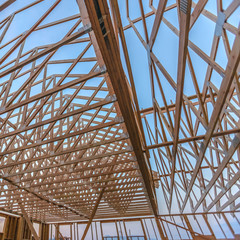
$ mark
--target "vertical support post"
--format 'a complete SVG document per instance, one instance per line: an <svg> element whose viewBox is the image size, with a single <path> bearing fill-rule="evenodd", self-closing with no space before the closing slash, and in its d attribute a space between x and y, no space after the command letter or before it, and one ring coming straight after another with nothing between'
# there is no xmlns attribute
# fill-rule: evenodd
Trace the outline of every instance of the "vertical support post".
<svg viewBox="0 0 240 240"><path fill-rule="evenodd" d="M120 230L122 236L121 236L123 240L123 233L120 221L118 221Z"/></svg>
<svg viewBox="0 0 240 240"><path fill-rule="evenodd" d="M42 240L44 237L43 233L44 235L44 226L42 222L40 225L39 223L39 238Z"/></svg>
<svg viewBox="0 0 240 240"><path fill-rule="evenodd" d="M41 226L40 235L40 239L43 240L48 240L49 238L49 224L42 223ZM52 234L51 237L52 239Z"/></svg>
<svg viewBox="0 0 240 240"><path fill-rule="evenodd" d="M158 239L155 229L152 218L150 219L152 226L153 230L156 238L156 240L158 240Z"/></svg>
<svg viewBox="0 0 240 240"><path fill-rule="evenodd" d="M74 240L76 240L76 223L73 224L74 230Z"/></svg>
<svg viewBox="0 0 240 240"><path fill-rule="evenodd" d="M53 228L52 230L53 227L53 224L51 224L51 240L52 240L52 236L53 230L52 232Z"/></svg>
<svg viewBox="0 0 240 240"><path fill-rule="evenodd" d="M40 239L35 230L32 223L27 214L23 206L19 200L18 203L18 204L22 212L23 216L27 223L31 231L31 232L33 235L35 239L36 240L40 240Z"/></svg>
<svg viewBox="0 0 240 240"><path fill-rule="evenodd" d="M126 238L128 239L127 229L126 228L125 221L123 219L124 232L125 230Z"/></svg>
<svg viewBox="0 0 240 240"><path fill-rule="evenodd" d="M94 240L93 235L93 229L92 222L90 226L91 226L91 239Z"/></svg>
<svg viewBox="0 0 240 240"><path fill-rule="evenodd" d="M58 240L59 240L59 224L56 224L55 227L55 236L56 234L55 239Z"/></svg>
<svg viewBox="0 0 240 240"><path fill-rule="evenodd" d="M17 217L7 216L5 221L4 226L3 239L15 239L17 238L18 230L18 225L19 219Z"/></svg>
<svg viewBox="0 0 240 240"><path fill-rule="evenodd" d="M142 229L144 236L144 240L147 240L147 237L145 229L141 218L140 221Z"/></svg>
<svg viewBox="0 0 240 240"><path fill-rule="evenodd" d="M101 234L102 240L103 240L104 236L103 235L102 222L100 220L100 224Z"/></svg>
<svg viewBox="0 0 240 240"><path fill-rule="evenodd" d="M72 235L73 235L72 232L72 222L70 225L70 239L73 240Z"/></svg>
<svg viewBox="0 0 240 240"><path fill-rule="evenodd" d="M96 236L96 240L98 240L98 235L97 226L97 222L95 222L95 230Z"/></svg>
<svg viewBox="0 0 240 240"><path fill-rule="evenodd" d="M7 234L7 228L9 221L9 216L7 216L4 223L4 228L3 239L5 239Z"/></svg>
<svg viewBox="0 0 240 240"><path fill-rule="evenodd" d="M149 238L150 240L150 235L148 229L147 222L146 224L146 219L142 219L143 223L143 224L145 227L148 239Z"/></svg>
<svg viewBox="0 0 240 240"><path fill-rule="evenodd" d="M79 240L79 234L78 223L76 223L77 229L77 240Z"/></svg>
<svg viewBox="0 0 240 240"><path fill-rule="evenodd" d="M115 225L117 233L118 240L120 240L119 232L117 224L117 221L115 219Z"/></svg>
<svg viewBox="0 0 240 240"><path fill-rule="evenodd" d="M23 239L24 221L23 217L21 217L18 222L18 227L17 236L17 240L22 240Z"/></svg>

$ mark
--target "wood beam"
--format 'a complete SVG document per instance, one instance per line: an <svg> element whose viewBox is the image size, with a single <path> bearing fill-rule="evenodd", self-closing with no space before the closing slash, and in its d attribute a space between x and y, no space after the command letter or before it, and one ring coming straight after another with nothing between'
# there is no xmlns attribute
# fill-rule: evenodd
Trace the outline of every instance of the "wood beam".
<svg viewBox="0 0 240 240"><path fill-rule="evenodd" d="M28 64L29 64L46 55L54 51L64 45L84 35L85 34L89 33L92 29L90 25L85 25L76 32L69 36L64 37L62 40L43 50L37 54L19 63L18 63L12 67L0 73L0 78L1 78L23 67Z"/></svg>
<svg viewBox="0 0 240 240"><path fill-rule="evenodd" d="M162 20L163 14L165 10L167 2L167 0L162 0L160 1L159 1L157 10L155 14L155 17L150 38L149 43L149 47L150 51L151 51L157 36L158 31Z"/></svg>
<svg viewBox="0 0 240 240"><path fill-rule="evenodd" d="M8 0L6 1L2 4L0 6L0 13L2 11L16 1L17 0Z"/></svg>
<svg viewBox="0 0 240 240"><path fill-rule="evenodd" d="M35 240L40 240L40 239L34 228L32 223L27 214L20 200L17 201L23 215L23 216L27 223L30 229L32 234L33 234Z"/></svg>
<svg viewBox="0 0 240 240"><path fill-rule="evenodd" d="M174 134L172 153L172 160L171 177L170 194L170 198L169 202L170 204L169 209L170 211L172 200L173 190L175 174L176 159L178 142L179 137L180 123L181 115L181 111L183 99L183 91L185 75L186 64L187 54L188 49L187 48L188 44L189 26L190 22L191 6L191 0L181 0L180 3L180 9L179 13L180 23L179 44L178 61L177 84L176 102L176 106L174 122L174 131L173 136Z"/></svg>
<svg viewBox="0 0 240 240"><path fill-rule="evenodd" d="M103 0L92 0L88 1L85 1L87 13L91 23L99 48L101 54L105 64L113 88L118 100L119 107L123 116L128 133L135 153L144 182L154 214L157 215L157 204L156 199L155 192L151 178L149 168L146 162L146 157L143 153L143 146L139 136L139 130L136 123L136 118L135 118L127 83L126 80L124 71L121 62L120 55L115 37L114 31L108 7L107 1ZM80 10L81 12L81 6L79 3Z"/></svg>
<svg viewBox="0 0 240 240"><path fill-rule="evenodd" d="M224 169L231 159L233 155L239 147L240 145L240 134L237 134L233 140L231 145L228 151L220 164L219 164L217 169L212 178L208 184L205 188L204 192L201 196L194 208L193 211L194 213L197 210L202 202L206 197L208 193L211 189L222 173Z"/></svg>
<svg viewBox="0 0 240 240"><path fill-rule="evenodd" d="M52 6L48 9L36 23L23 35L18 40L11 49L9 49L7 53L0 59L0 64L2 64L17 48L18 47L23 43L26 39L41 23L54 9L61 1L62 0L56 0Z"/></svg>
<svg viewBox="0 0 240 240"><path fill-rule="evenodd" d="M191 29L200 15L201 15L201 13L208 1L209 0L199 0L194 9L191 15L190 26L189 28Z"/></svg>
<svg viewBox="0 0 240 240"><path fill-rule="evenodd" d="M232 129L219 132L216 132L212 134L212 138L219 137L232 134L239 133L240 131L240 129L238 128L234 129ZM205 138L205 134L203 135L195 136L187 138L181 139L180 138L178 142L179 144L183 143L187 143L189 142L201 140ZM166 142L155 144L147 146L148 149L155 149L160 147L164 147L173 145L173 141L166 141Z"/></svg>
<svg viewBox="0 0 240 240"><path fill-rule="evenodd" d="M199 170L201 166L206 151L209 143L214 131L220 115L222 111L232 83L240 60L240 27L239 25L238 32L238 33L235 38L231 53L230 53L225 73L225 76L222 81L219 92L217 100L214 106L214 107L208 127L208 130L202 143L200 149L200 153L198 158L197 156L197 162L188 187L187 186L187 190L182 207L181 212L183 211L186 205L189 196L197 176Z"/></svg>

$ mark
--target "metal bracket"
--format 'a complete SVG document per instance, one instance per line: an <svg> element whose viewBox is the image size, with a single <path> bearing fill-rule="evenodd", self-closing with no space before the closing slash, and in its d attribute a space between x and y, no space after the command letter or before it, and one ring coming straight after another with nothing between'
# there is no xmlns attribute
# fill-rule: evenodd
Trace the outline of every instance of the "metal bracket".
<svg viewBox="0 0 240 240"><path fill-rule="evenodd" d="M90 23L87 24L82 27L78 29L78 32L82 32L89 33L91 30L92 32L92 27Z"/></svg>
<svg viewBox="0 0 240 240"><path fill-rule="evenodd" d="M215 35L219 37L221 37L222 33L223 25L225 22L226 17L225 13L221 12L218 12L218 14L215 30Z"/></svg>
<svg viewBox="0 0 240 240"><path fill-rule="evenodd" d="M5 110L5 107L0 107L0 112L1 112Z"/></svg>
<svg viewBox="0 0 240 240"><path fill-rule="evenodd" d="M124 120L122 116L118 116L116 117L115 117L114 121L120 123L124 122Z"/></svg>
<svg viewBox="0 0 240 240"><path fill-rule="evenodd" d="M188 4L188 0L181 0L180 3L180 10L185 14L187 14Z"/></svg>

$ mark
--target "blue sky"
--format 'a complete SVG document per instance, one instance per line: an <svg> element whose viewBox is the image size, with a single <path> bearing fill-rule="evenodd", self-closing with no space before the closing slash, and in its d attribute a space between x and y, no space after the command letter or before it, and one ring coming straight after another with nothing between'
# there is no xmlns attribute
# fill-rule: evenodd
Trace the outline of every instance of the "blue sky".
<svg viewBox="0 0 240 240"><path fill-rule="evenodd" d="M132 28L125 31L125 35L131 62L140 108L144 109L152 106L151 89L150 85L148 64L148 59L146 51L137 37ZM177 76L178 46L178 37L162 22L153 50L153 51L163 65L175 81ZM53 0L48 0L36 5L25 11L24 14L17 14L13 21L9 30L0 45L2 45L23 32L27 31L54 2ZM32 33L28 39L22 52L26 52L31 49L38 46L55 43L60 40L77 21L77 19L52 27L51 31L42 30ZM211 50L211 43L214 35L215 27L215 23L204 16L200 16L196 22L189 35L189 39L206 53L209 55ZM75 0L63 0L55 9L40 25L41 26L50 22L80 13ZM197 80L201 91L203 86L207 68L207 64L195 53L189 48L189 53L192 59ZM68 58L75 59L78 55L78 51L75 50L77 45L79 52L87 46L87 43L82 44L64 46L53 56L52 60ZM176 94L160 71L158 70L163 89L166 94L168 104L175 101ZM33 1L18 0L0 14L0 21L16 10ZM219 49L216 61L221 67L225 69L227 63L227 59L224 48L223 41L220 39ZM187 96L195 94L195 92L188 67L187 66L184 92ZM140 16L140 12L138 0L129 0L130 8L130 18L134 19ZM165 18L179 30L178 21L176 8L164 13ZM68 64L50 65L48 75L64 73L69 66ZM71 73L86 73L90 70L94 63L81 63L75 67ZM122 18L123 26L129 25L126 15L125 1L120 0L119 4ZM205 8L217 16L217 9L216 0L209 0ZM227 20L236 27L239 23L240 8ZM166 213L166 207L163 203L163 198L161 190L157 190L160 210L162 213ZM221 83L222 77L214 71L211 80L218 88ZM17 80L11 90L13 92L20 87L25 78L25 76ZM150 35L154 19L154 15L146 19ZM134 24L143 37L144 35L142 21ZM156 90L156 97L160 106L164 105L159 90ZM0 50L0 58L14 45L14 42L7 47ZM84 57L93 57L94 55L92 46ZM148 1L143 1L145 13L150 11L148 5ZM234 40L234 35L228 32L231 47ZM122 50L121 53L122 61L126 74L127 72ZM148 118L151 127L153 127L153 116L149 115ZM230 1L224 0L223 7L225 10ZM15 51L8 60L16 57L18 51ZM169 0L167 6L176 2L172 0ZM6 80L10 76L0 79L0 83ZM206 131L202 128L198 133L202 134ZM209 114L213 108L209 105ZM157 7L157 1L154 1L154 6ZM36 93L40 90L35 88ZM82 26L81 23L78 28Z"/></svg>

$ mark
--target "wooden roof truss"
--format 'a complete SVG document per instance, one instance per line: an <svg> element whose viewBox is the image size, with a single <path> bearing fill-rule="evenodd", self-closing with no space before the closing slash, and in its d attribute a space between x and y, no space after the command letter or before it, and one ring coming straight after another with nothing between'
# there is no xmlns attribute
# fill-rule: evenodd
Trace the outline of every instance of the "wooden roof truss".
<svg viewBox="0 0 240 240"><path fill-rule="evenodd" d="M0 22L0 176L0 209L16 213L21 213L19 198L25 206L25 211L30 217L41 221L76 220L98 218L155 215L159 214L158 208L165 206L169 212L220 212L226 210L234 212L239 209L240 147L240 92L239 71L240 49L240 28L229 21L232 15L239 10L240 1L232 0L226 9L221 0L216 1L218 16L206 9L207 0L192 1L182 0L169 4L168 0L154 1L139 0L135 3L141 16L132 18L131 1L122 2L115 0L77 0L76 5L81 13L51 21L46 21L61 5L61 0L56 0L27 30L7 41L4 41L18 15L27 14L34 7L43 5L45 1L37 0L14 12ZM126 32L132 30L146 52L146 68L149 72L149 83L151 87L151 95L152 107L140 110L139 97L135 86L136 80L132 70L131 60ZM158 58L158 43L161 28L163 24L178 38L179 48L177 55L177 74L175 79ZM197 21L202 17L216 25L214 36L211 40L211 53L207 53L191 40L191 32ZM27 48L32 36L40 37L58 28L67 25L54 43ZM207 65L204 79L198 79L193 54ZM172 10L176 11L179 23L178 27L166 18L165 14ZM8 1L0 7L0 12L9 9L18 1ZM217 60L218 53L226 56L226 65L224 68ZM184 90L190 80L194 90L190 96ZM166 82L169 89L175 93L173 102L165 91ZM153 24L149 28L148 18L152 19ZM186 71L190 74L190 78L186 78ZM122 13L123 5L126 12ZM66 50L69 57L65 58ZM129 25L123 25L127 20Z"/></svg>

